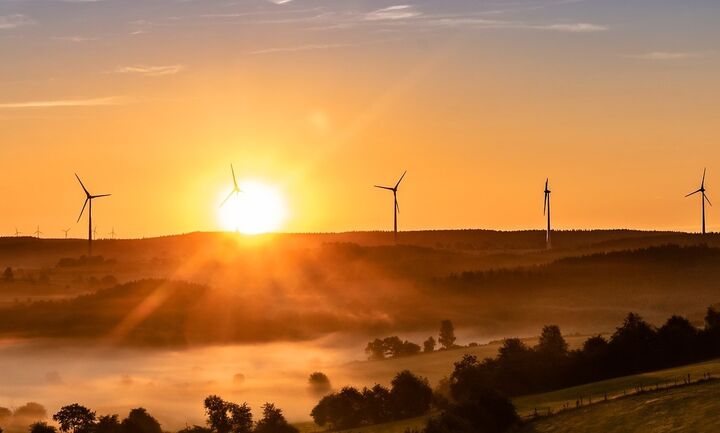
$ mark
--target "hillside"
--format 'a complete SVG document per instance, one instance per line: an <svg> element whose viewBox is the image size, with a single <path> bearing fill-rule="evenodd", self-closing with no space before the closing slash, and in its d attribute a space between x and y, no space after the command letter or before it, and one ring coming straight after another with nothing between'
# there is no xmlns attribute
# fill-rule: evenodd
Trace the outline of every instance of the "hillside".
<svg viewBox="0 0 720 433"><path fill-rule="evenodd" d="M99 338L123 322L130 308L143 308L142 320L137 324L150 341L168 344L308 340L340 332L360 340L398 334L418 340L435 333L440 320L451 319L468 342L484 342L505 337L536 335L543 325L558 324L566 335L611 332L630 310L657 324L676 313L698 322L707 306L718 303L717 282L720 278L720 248L702 245L666 245L596 252L562 250L546 254L566 254L553 259L543 255L543 262L518 266L514 258L502 262L506 265L488 270L485 255L419 246L367 246L343 243L323 243L311 248L288 249L280 245L237 246L234 240L217 238L214 251L210 245L194 250L164 250L168 256L151 258L152 248L135 256L110 256L98 264L80 262L78 266L57 266L35 269L15 268L15 281L0 280L0 336L55 337L66 327L66 337ZM134 281L161 281L156 289L137 292ZM201 286L191 296L176 287ZM220 319L223 326L209 327L208 318ZM546 253L534 252L516 257L539 257ZM144 241L118 241L136 247ZM148 242L174 242L170 239L155 239Z"/></svg>
<svg viewBox="0 0 720 433"><path fill-rule="evenodd" d="M650 432L654 433L677 432L700 433L715 433L718 429L718 413L720 413L720 381L713 381L707 383L633 396L572 410L530 423L521 432L526 433L637 433Z"/></svg>

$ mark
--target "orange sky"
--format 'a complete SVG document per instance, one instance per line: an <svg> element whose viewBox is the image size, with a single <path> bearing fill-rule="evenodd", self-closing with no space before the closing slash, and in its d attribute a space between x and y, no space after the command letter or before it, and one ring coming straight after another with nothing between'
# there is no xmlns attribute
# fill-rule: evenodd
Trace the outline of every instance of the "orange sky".
<svg viewBox="0 0 720 433"><path fill-rule="evenodd" d="M504 2L467 2L395 4L391 2L249 1L245 4L158 1L154 6L108 0L99 2L0 2L0 52L12 61L0 67L0 153L2 184L0 233L32 232L38 224L47 236L60 236L62 228L73 227L71 235L82 236L86 224L75 224L84 197L72 174L77 170L92 192L114 194L96 205L95 217L101 236L114 227L120 236L144 236L220 228L217 205L231 187L229 164L234 163L239 178L261 180L282 190L290 211L283 231L325 231L392 228L392 198L371 185L393 183L406 168L409 172L400 192L400 229L449 228L542 228L542 189L546 175L552 179L554 224L560 228L618 227L698 230L700 202L682 196L697 188L704 165L708 167L708 197L713 200L720 189L720 100L717 5L701 1L689 6L668 1L614 2L529 1L501 11ZM708 209L709 229L720 229L720 216Z"/></svg>

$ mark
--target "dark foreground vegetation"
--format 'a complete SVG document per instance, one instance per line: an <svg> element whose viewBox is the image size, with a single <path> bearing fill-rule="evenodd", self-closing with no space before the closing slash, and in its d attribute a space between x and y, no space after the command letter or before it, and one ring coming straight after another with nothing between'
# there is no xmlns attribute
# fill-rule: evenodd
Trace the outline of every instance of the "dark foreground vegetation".
<svg viewBox="0 0 720 433"><path fill-rule="evenodd" d="M95 412L84 406L75 403L61 408L52 418L58 424L59 428L44 422L37 422L29 426L29 433L57 433L58 429L62 433L163 433L160 423L144 408L137 408L130 411L127 417L121 420L117 414L98 416ZM226 401L217 396L210 396L205 399L204 404L207 421L207 427L199 426L189 426L177 433L298 433L298 430L287 422L281 410L271 403L263 405L263 415L261 419L254 423L252 412L247 403L239 404ZM4 432L0 427L0 433Z"/></svg>
<svg viewBox="0 0 720 433"><path fill-rule="evenodd" d="M688 319L678 316L672 316L659 328L654 327L642 319L638 314L630 313L608 340L599 335L586 340L581 349L569 350L558 326L547 326L543 328L538 345L531 348L517 338L506 339L500 349L497 358L480 361L469 355L462 361L472 368L472 373L483 386L497 390L508 396L517 396L548 391L606 379L692 363L720 356L720 310L710 307L706 312L704 328L698 330Z"/></svg>

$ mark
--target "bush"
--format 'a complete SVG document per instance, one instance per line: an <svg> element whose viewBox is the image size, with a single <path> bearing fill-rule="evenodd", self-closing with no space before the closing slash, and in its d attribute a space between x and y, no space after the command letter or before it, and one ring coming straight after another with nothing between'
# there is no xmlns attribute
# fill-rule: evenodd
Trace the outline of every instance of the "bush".
<svg viewBox="0 0 720 433"><path fill-rule="evenodd" d="M131 410L127 418L122 421L121 426L122 433L162 433L161 427L158 421L148 413L146 409L142 408L137 408Z"/></svg>
<svg viewBox="0 0 720 433"><path fill-rule="evenodd" d="M31 424L29 428L29 432L32 433L56 433L57 429L53 426L51 426L44 422L36 422L38 423ZM2 431L0 428L0 433L2 433Z"/></svg>
<svg viewBox="0 0 720 433"><path fill-rule="evenodd" d="M288 423L279 408L276 408L274 404L266 403L263 407L263 417L256 425L254 433L299 433L298 429Z"/></svg>
<svg viewBox="0 0 720 433"><path fill-rule="evenodd" d="M352 387L345 387L341 391L323 397L313 409L311 415L316 424L320 426L327 426L331 429L346 429L385 422L398 419L423 415L429 411L434 399L434 395L426 379L417 377L408 371L402 371L393 379L391 390L379 385L360 391Z"/></svg>
<svg viewBox="0 0 720 433"><path fill-rule="evenodd" d="M321 396L326 394L330 392L332 388L329 378L324 373L320 372L315 372L310 375L308 380L311 392L316 395Z"/></svg>
<svg viewBox="0 0 720 433"><path fill-rule="evenodd" d="M418 377L413 374L410 371L406 370L397 374L391 383L392 387L390 393L391 403L395 419L414 417L427 413L430 409L433 399L433 393L431 388L428 383L427 379Z"/></svg>

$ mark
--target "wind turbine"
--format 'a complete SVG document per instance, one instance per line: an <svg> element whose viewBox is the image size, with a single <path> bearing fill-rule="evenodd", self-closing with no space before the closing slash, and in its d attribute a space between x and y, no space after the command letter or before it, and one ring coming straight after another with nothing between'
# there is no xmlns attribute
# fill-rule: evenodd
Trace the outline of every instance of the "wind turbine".
<svg viewBox="0 0 720 433"><path fill-rule="evenodd" d="M704 169L700 187L699 189L686 195L685 198L701 192L702 223L702 234L706 234L706 228L705 207L705 200L711 207L712 205L710 201L705 193L706 189L705 188L705 181L706 169Z"/></svg>
<svg viewBox="0 0 720 433"><path fill-rule="evenodd" d="M114 226L109 234L111 238L111 239L115 239L116 234L114 230Z"/></svg>
<svg viewBox="0 0 720 433"><path fill-rule="evenodd" d="M36 230L33 234L39 239L41 234L43 234L40 230L38 225Z"/></svg>
<svg viewBox="0 0 720 433"><path fill-rule="evenodd" d="M394 202L394 239L397 244L398 226L398 214L400 210L397 198L397 194L399 186L406 175L407 171L405 171L393 188L391 187L376 185L374 186L377 188L388 190L393 192Z"/></svg>
<svg viewBox="0 0 720 433"><path fill-rule="evenodd" d="M75 175L81 186L86 195L86 199L83 206L80 214L77 221L79 222L83 214L86 207L89 202L88 217L88 257L92 256L93 227L92 224L92 203L94 199L98 198L107 197L112 194L93 195L89 192L77 174Z"/></svg>
<svg viewBox="0 0 720 433"><path fill-rule="evenodd" d="M67 229L61 229L62 232L64 232L65 238L66 239L68 238L68 234L71 229L69 228Z"/></svg>
<svg viewBox="0 0 720 433"><path fill-rule="evenodd" d="M551 249L551 223L550 200L551 190L549 190L549 178L546 178L545 188L544 193L544 208L543 215L547 215L546 245L547 249Z"/></svg>
<svg viewBox="0 0 720 433"><path fill-rule="evenodd" d="M17 228L16 226L15 231L15 236L18 237L22 234Z"/></svg>
<svg viewBox="0 0 720 433"><path fill-rule="evenodd" d="M233 183L233 188L225 200L221 203L220 207L222 208L233 195L237 198L235 199L238 200L239 196L239 195L242 191L239 187L237 182L236 177L233 166L231 163L231 168ZM236 226L236 231L239 231L239 227Z"/></svg>

